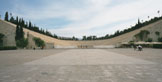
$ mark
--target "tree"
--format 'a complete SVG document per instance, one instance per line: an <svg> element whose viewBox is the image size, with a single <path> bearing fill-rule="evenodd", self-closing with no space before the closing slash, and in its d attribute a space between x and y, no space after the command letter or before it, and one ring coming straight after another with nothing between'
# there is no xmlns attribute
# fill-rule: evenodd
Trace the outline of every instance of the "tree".
<svg viewBox="0 0 162 82"><path fill-rule="evenodd" d="M72 40L76 40L76 39L73 35Z"/></svg>
<svg viewBox="0 0 162 82"><path fill-rule="evenodd" d="M17 47L22 48L26 47L28 44L28 39L25 39L24 36L23 27L19 25L17 25L16 28L16 34L15 38Z"/></svg>
<svg viewBox="0 0 162 82"><path fill-rule="evenodd" d="M19 40L24 38L24 36L23 27L19 25L17 25L16 28L16 33L15 40Z"/></svg>
<svg viewBox="0 0 162 82"><path fill-rule="evenodd" d="M45 43L42 39L35 37L32 39L34 40L37 47L44 47L45 45Z"/></svg>
<svg viewBox="0 0 162 82"><path fill-rule="evenodd" d="M88 40L92 40L92 36L88 36L87 39Z"/></svg>
<svg viewBox="0 0 162 82"><path fill-rule="evenodd" d="M137 34L135 35L136 39L139 39L141 41L145 41L147 39L148 35L149 33L150 35L150 32L146 30L142 30Z"/></svg>
<svg viewBox="0 0 162 82"><path fill-rule="evenodd" d="M152 42L153 41L152 38L147 38L149 39L145 42Z"/></svg>
<svg viewBox="0 0 162 82"><path fill-rule="evenodd" d="M59 37L55 34L52 36L57 39Z"/></svg>
<svg viewBox="0 0 162 82"><path fill-rule="evenodd" d="M17 15L16 20L16 25L20 24L19 23L19 19Z"/></svg>
<svg viewBox="0 0 162 82"><path fill-rule="evenodd" d="M161 37L157 39L159 40L157 41L162 42L162 37Z"/></svg>
<svg viewBox="0 0 162 82"><path fill-rule="evenodd" d="M15 35L16 44L18 47L23 48L27 46L26 44L27 42L25 38L24 37L23 27L19 25L17 25L16 28L16 37Z"/></svg>
<svg viewBox="0 0 162 82"><path fill-rule="evenodd" d="M32 24L30 20L29 22L29 28L31 31L32 28Z"/></svg>
<svg viewBox="0 0 162 82"><path fill-rule="evenodd" d="M138 19L138 23L136 24L141 24L140 19Z"/></svg>
<svg viewBox="0 0 162 82"><path fill-rule="evenodd" d="M84 35L82 40L87 40L86 35L85 37Z"/></svg>
<svg viewBox="0 0 162 82"><path fill-rule="evenodd" d="M92 36L93 40L96 40L97 38L97 36Z"/></svg>
<svg viewBox="0 0 162 82"><path fill-rule="evenodd" d="M23 38L21 39L16 41L16 43L17 47L21 48L25 48L28 44L28 39Z"/></svg>
<svg viewBox="0 0 162 82"><path fill-rule="evenodd" d="M20 38L20 34L19 36L20 31L19 33L20 29L18 24L16 27L16 33L15 40L19 40Z"/></svg>
<svg viewBox="0 0 162 82"><path fill-rule="evenodd" d="M11 15L10 22L12 23L16 22L15 21L14 17L12 16Z"/></svg>
<svg viewBox="0 0 162 82"><path fill-rule="evenodd" d="M117 30L114 35L115 36L116 36L120 35L120 31L118 30Z"/></svg>
<svg viewBox="0 0 162 82"><path fill-rule="evenodd" d="M138 28L142 27L142 23L141 23L140 19L138 19L138 23L135 25L135 29L139 29ZM130 30L131 30L131 29L130 28Z"/></svg>
<svg viewBox="0 0 162 82"><path fill-rule="evenodd" d="M111 36L108 34L106 36L105 34L105 39L107 39Z"/></svg>
<svg viewBox="0 0 162 82"><path fill-rule="evenodd" d="M156 31L155 33L158 38L157 38L159 42L161 42L160 33L161 32Z"/></svg>
<svg viewBox="0 0 162 82"><path fill-rule="evenodd" d="M24 27L20 26L20 30L19 35L20 35L20 39L24 38L24 35L23 28Z"/></svg>
<svg viewBox="0 0 162 82"><path fill-rule="evenodd" d="M155 34L159 37L160 36L160 32L156 31Z"/></svg>
<svg viewBox="0 0 162 82"><path fill-rule="evenodd" d="M5 20L8 21L9 17L8 16L8 12L6 12L5 15Z"/></svg>

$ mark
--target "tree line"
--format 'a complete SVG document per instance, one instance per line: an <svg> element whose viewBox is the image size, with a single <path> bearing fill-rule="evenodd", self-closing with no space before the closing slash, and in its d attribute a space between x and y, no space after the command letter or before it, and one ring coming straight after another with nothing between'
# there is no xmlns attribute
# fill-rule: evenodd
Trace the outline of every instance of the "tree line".
<svg viewBox="0 0 162 82"><path fill-rule="evenodd" d="M72 37L64 37L58 36L55 34L53 34L47 30L45 30L41 28L40 28L37 26L32 24L30 20L29 22L25 21L24 20L23 18L19 18L18 16L15 18L13 17L11 13L10 14L10 18L7 11L5 14L5 18L4 19L9 22L13 23L17 25L21 25L20 26L36 32L52 37L57 39L66 40L80 40L74 36ZM150 24L160 20L162 19L162 16L159 15L159 17L155 17L151 19L148 21L141 22L141 21L139 18L137 24L127 29L125 29L121 31L117 30L114 34L107 34L104 36L100 37L94 36L96 35L90 36L83 36L81 40L85 41L88 40L99 40L110 39L123 34L130 32L143 27ZM158 11L158 15L160 12L161 11ZM149 19L149 16L148 17Z"/></svg>
<svg viewBox="0 0 162 82"><path fill-rule="evenodd" d="M123 34L136 30L145 26L153 23L158 21L162 19L162 15L161 17L155 17L148 21L142 22L141 23L140 19L138 19L138 23L135 25L127 29L125 29L122 31L117 30L114 34L109 34L111 35L107 34L106 35L101 37L93 36L83 36L82 40L99 40L110 39Z"/></svg>
<svg viewBox="0 0 162 82"><path fill-rule="evenodd" d="M41 28L40 28L37 26L31 23L33 22L29 21L29 22L24 20L23 18L19 18L17 15L15 19L12 15L12 13L10 13L10 17L8 12L5 13L5 14L4 20L12 23L17 25L18 26L29 29L30 30L43 34L54 38L63 39L59 37L55 34L53 34L47 30L45 30Z"/></svg>

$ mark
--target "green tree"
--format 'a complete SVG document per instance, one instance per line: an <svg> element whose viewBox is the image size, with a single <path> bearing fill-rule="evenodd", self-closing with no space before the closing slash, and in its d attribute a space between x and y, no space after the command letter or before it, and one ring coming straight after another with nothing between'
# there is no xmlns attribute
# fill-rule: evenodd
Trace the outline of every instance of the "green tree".
<svg viewBox="0 0 162 82"><path fill-rule="evenodd" d="M16 28L16 34L15 38L17 47L22 48L26 47L28 44L28 39L25 39L24 36L23 27L19 25L17 25Z"/></svg>
<svg viewBox="0 0 162 82"><path fill-rule="evenodd" d="M160 42L162 42L162 37L159 37L158 40Z"/></svg>
<svg viewBox="0 0 162 82"><path fill-rule="evenodd" d="M21 48L25 48L28 44L28 39L23 38L21 39L16 41L16 43L17 47Z"/></svg>
<svg viewBox="0 0 162 82"><path fill-rule="evenodd" d="M52 36L57 39L59 37L55 34Z"/></svg>
<svg viewBox="0 0 162 82"><path fill-rule="evenodd" d="M142 27L142 24L139 18L138 21L138 22L135 27L137 29L141 27Z"/></svg>
<svg viewBox="0 0 162 82"><path fill-rule="evenodd" d="M161 38L160 37L160 32L156 31L155 33L158 38L156 39L160 42L162 42Z"/></svg>
<svg viewBox="0 0 162 82"><path fill-rule="evenodd" d="M32 28L32 24L30 20L29 22L29 28L31 31Z"/></svg>
<svg viewBox="0 0 162 82"><path fill-rule="evenodd" d="M156 31L155 34L159 37L160 36L160 32Z"/></svg>
<svg viewBox="0 0 162 82"><path fill-rule="evenodd" d="M5 14L5 20L8 21L9 20L9 16L7 11Z"/></svg>
<svg viewBox="0 0 162 82"><path fill-rule="evenodd" d="M105 34L105 39L107 39L111 36L108 34L106 36Z"/></svg>
<svg viewBox="0 0 162 82"><path fill-rule="evenodd" d="M92 36L93 40L96 40L97 38L97 36Z"/></svg>
<svg viewBox="0 0 162 82"><path fill-rule="evenodd" d="M147 42L152 42L154 40L152 38L147 38L149 39L145 41Z"/></svg>
<svg viewBox="0 0 162 82"><path fill-rule="evenodd" d="M92 40L92 36L88 36L87 39L88 40Z"/></svg>
<svg viewBox="0 0 162 82"><path fill-rule="evenodd" d="M138 24L141 24L139 17L138 19Z"/></svg>
<svg viewBox="0 0 162 82"><path fill-rule="evenodd" d="M23 27L19 25L17 25L16 28L16 33L15 40L19 40L24 38L24 36Z"/></svg>
<svg viewBox="0 0 162 82"><path fill-rule="evenodd" d="M72 40L76 40L76 39L73 35Z"/></svg>
<svg viewBox="0 0 162 82"><path fill-rule="evenodd" d="M84 35L82 40L87 40L87 37L85 36Z"/></svg>
<svg viewBox="0 0 162 82"><path fill-rule="evenodd" d="M17 25L16 28L16 33L15 40L19 40L20 38L20 34L19 36L20 31L19 33L20 29L19 25Z"/></svg>
<svg viewBox="0 0 162 82"><path fill-rule="evenodd" d="M12 16L11 15L10 22L12 23L16 22L15 21L14 17Z"/></svg>
<svg viewBox="0 0 162 82"><path fill-rule="evenodd" d="M17 15L16 20L16 25L20 24L19 23L19 19Z"/></svg>
<svg viewBox="0 0 162 82"><path fill-rule="evenodd" d="M140 41L145 41L147 39L148 35L149 33L150 35L150 32L146 30L141 30L137 35L136 33L135 37L140 39Z"/></svg>
<svg viewBox="0 0 162 82"><path fill-rule="evenodd" d="M44 47L45 45L45 43L42 39L35 37L32 39L34 40L37 47Z"/></svg>
<svg viewBox="0 0 162 82"><path fill-rule="evenodd" d="M21 25L20 27L20 31L19 36L20 34L20 39L23 39L24 37L23 27Z"/></svg>

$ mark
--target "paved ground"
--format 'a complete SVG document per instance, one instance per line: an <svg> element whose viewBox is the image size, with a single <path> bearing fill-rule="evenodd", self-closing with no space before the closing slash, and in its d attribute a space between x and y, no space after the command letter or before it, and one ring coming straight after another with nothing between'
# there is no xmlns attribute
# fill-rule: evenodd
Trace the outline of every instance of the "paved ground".
<svg viewBox="0 0 162 82"><path fill-rule="evenodd" d="M135 51L132 49L71 49L67 50L63 49L58 49L56 50L35 50L37 51L32 50L28 50L8 51L0 51L0 82L162 82L162 59L161 61L162 55L162 50L154 49L145 49L141 52Z"/></svg>

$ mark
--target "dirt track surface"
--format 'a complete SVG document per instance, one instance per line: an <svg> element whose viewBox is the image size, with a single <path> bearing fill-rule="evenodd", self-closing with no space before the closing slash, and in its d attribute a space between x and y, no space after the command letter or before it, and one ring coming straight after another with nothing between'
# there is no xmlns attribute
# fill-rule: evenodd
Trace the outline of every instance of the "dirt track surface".
<svg viewBox="0 0 162 82"><path fill-rule="evenodd" d="M5 51L0 51L0 82L162 82L162 55L161 57L162 50L158 49L144 49L144 51L140 52L139 51L135 51L132 49L67 49L69 50L61 49L57 49L55 50L27 50Z"/></svg>
<svg viewBox="0 0 162 82"><path fill-rule="evenodd" d="M121 54L127 56L136 58L150 61L155 62L161 64L162 64L162 49L156 49L148 48L144 48L143 51L138 51L131 49L133 48L127 48L129 49L125 48L126 49L122 48L124 49L120 48L118 49L107 49L105 50L109 51Z"/></svg>
<svg viewBox="0 0 162 82"><path fill-rule="evenodd" d="M0 51L0 68L2 68L10 66L18 65L28 62L39 59L45 57L52 55L54 55L61 52L68 50L66 49L58 49L52 50L53 49L49 50L14 50L4 51Z"/></svg>

